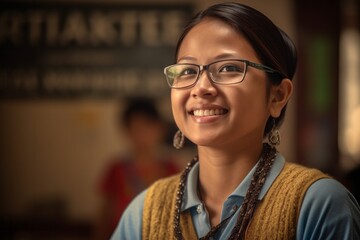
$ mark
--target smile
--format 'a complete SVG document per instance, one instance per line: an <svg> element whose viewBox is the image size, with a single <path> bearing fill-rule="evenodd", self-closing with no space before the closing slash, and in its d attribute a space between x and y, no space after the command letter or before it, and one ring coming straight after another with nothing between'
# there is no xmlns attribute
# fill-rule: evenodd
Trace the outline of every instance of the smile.
<svg viewBox="0 0 360 240"><path fill-rule="evenodd" d="M189 114L191 114L197 117L211 116L222 115L226 114L229 111L225 109L198 109L193 111Z"/></svg>

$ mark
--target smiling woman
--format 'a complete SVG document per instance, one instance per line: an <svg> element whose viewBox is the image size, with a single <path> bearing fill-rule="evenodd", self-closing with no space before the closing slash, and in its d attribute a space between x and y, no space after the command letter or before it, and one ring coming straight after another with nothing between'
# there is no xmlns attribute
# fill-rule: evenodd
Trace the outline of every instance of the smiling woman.
<svg viewBox="0 0 360 240"><path fill-rule="evenodd" d="M273 111L273 116L277 118L291 93L292 85L289 79L284 79L278 87L272 87L272 100L266 99L268 85L264 69L273 73L278 71L259 63L261 61L247 39L241 34L237 33L231 25L210 17L206 17L191 29L183 39L177 53L179 63L173 67L199 63L208 65L201 66L205 71L200 70L195 74L187 74L184 81L174 83L172 93L172 103L175 121L184 134L191 140L200 145L212 144L218 147L226 147L235 142L244 143L239 145L248 148L245 143L251 144L259 148L252 154L256 155L262 147L261 144L266 121L269 116L269 111ZM210 118L199 118L189 114L182 115L177 112L187 113L196 110L209 110L218 108L224 109L226 114ZM210 30L220 29L209 39L205 33ZM218 127L196 124L200 122L218 124ZM245 140L254 137L258 138L257 145ZM191 79L192 75L192 85L183 85ZM253 66L263 66L258 68L248 67L249 63ZM187 111L181 111L184 105ZM277 74L280 76L288 74ZM184 89L175 90L180 87Z"/></svg>
<svg viewBox="0 0 360 240"><path fill-rule="evenodd" d="M125 212L112 239L330 239L360 239L360 212L358 204L350 193L338 182L318 170L287 162L275 147L281 142L278 130L283 120L287 104L293 89L292 79L295 72L297 60L295 46L286 34L276 26L265 16L253 8L237 3L224 3L212 6L197 14L190 22L179 39L176 51L176 63L165 68L164 72L171 90L171 102L174 119L179 129L174 140L174 146L181 147L185 137L197 145L198 154L188 165L181 175L160 180L133 200ZM267 135L268 143L264 142Z"/></svg>

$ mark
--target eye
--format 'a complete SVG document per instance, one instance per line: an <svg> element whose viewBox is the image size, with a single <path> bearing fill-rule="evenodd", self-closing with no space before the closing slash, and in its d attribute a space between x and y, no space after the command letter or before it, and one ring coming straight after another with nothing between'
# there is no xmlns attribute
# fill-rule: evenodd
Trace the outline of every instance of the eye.
<svg viewBox="0 0 360 240"><path fill-rule="evenodd" d="M224 65L226 66L222 66L219 70L219 72L243 72L243 68L240 67L236 65Z"/></svg>
<svg viewBox="0 0 360 240"><path fill-rule="evenodd" d="M186 68L182 70L179 75L182 76L191 75L195 75L197 74L197 70L192 68Z"/></svg>

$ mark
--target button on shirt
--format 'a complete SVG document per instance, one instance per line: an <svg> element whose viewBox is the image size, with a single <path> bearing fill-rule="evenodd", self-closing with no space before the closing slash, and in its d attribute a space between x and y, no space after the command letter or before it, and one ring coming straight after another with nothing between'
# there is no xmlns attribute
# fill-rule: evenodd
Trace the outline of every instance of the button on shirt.
<svg viewBox="0 0 360 240"><path fill-rule="evenodd" d="M302 205L297 226L296 239L316 240L323 239L360 239L360 208L353 196L338 182L333 179L320 179L311 185L305 195ZM201 202L197 193L199 165L197 162L189 173L185 190L183 202L181 210L184 211L189 209L191 214L195 230L199 237L203 237L210 231L211 227L208 213ZM141 239L142 213L146 190L133 200L124 213L111 239L112 240L132 240ZM236 222L238 213L251 181L252 176L256 167L255 165L245 178L238 186L228 197L223 205L221 216L221 221L229 217L236 211L227 224L217 232L213 239L227 239L230 235L233 228ZM263 198L273 182L281 171L285 163L284 159L279 153L259 195L258 200L264 199Z"/></svg>

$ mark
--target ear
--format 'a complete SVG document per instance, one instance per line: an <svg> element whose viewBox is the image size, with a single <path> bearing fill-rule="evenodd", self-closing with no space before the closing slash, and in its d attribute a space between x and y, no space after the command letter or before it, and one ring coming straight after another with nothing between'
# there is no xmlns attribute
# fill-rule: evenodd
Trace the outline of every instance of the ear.
<svg viewBox="0 0 360 240"><path fill-rule="evenodd" d="M279 117L282 109L287 103L290 98L291 95L293 90L293 85L291 80L286 78L282 80L282 81L279 85L271 87L269 105L270 103L270 115L275 118Z"/></svg>

